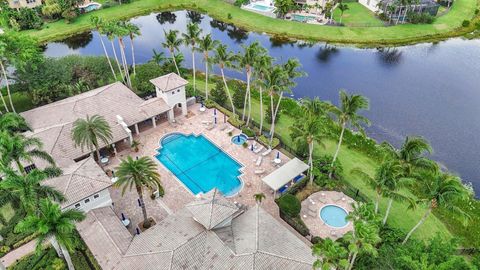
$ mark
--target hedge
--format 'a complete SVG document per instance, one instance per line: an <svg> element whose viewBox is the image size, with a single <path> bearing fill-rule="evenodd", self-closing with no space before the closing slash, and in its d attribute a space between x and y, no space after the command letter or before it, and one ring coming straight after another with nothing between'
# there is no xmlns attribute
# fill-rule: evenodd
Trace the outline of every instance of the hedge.
<svg viewBox="0 0 480 270"><path fill-rule="evenodd" d="M299 200L293 195L288 193L286 193L279 198L278 201L279 208L287 215L291 217L295 217L299 216L301 209L301 204Z"/></svg>
<svg viewBox="0 0 480 270"><path fill-rule="evenodd" d="M301 219L300 217L291 217L287 214L280 210L280 217L300 234L305 237L309 235L310 235L309 229L308 228Z"/></svg>

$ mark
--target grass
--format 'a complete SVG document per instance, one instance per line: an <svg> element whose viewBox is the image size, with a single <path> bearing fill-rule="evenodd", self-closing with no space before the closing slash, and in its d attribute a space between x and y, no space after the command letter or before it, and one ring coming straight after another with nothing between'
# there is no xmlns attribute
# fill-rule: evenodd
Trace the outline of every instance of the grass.
<svg viewBox="0 0 480 270"><path fill-rule="evenodd" d="M10 203L7 204L0 207L0 215L2 215L5 219L7 222L11 220L11 218L15 215L15 211ZM2 223L1 225L0 223L0 229L4 228L3 227Z"/></svg>
<svg viewBox="0 0 480 270"><path fill-rule="evenodd" d="M383 21L376 17L375 14L359 3L357 2L351 2L347 3L349 9L344 12L343 16L342 21L346 26L357 27L379 27L384 26ZM340 9L336 8L334 12L334 20L338 22L340 21L340 17L341 13Z"/></svg>
<svg viewBox="0 0 480 270"><path fill-rule="evenodd" d="M378 164L373 160L362 153L358 151L350 149L346 145L342 145L339 155L339 159L343 167L346 181L353 186L358 189L372 200L375 200L375 192L367 184L350 173L353 168L359 168L368 174L373 175ZM391 211L388 222L392 226L407 232L418 222L423 215L426 208L421 205L414 210L407 210L408 204L404 202L394 202ZM426 221L413 235L414 238L425 240L432 238L437 233L448 239L452 237L452 235L444 224L436 216L431 215ZM289 127L293 125L296 120L290 116L282 114L276 127L276 131L282 138L284 144L292 146ZM325 149L323 149L317 145L314 149L314 155L319 156L327 154L332 156L338 142L329 139L324 141ZM252 118L258 122L260 118L260 101L252 98ZM388 199L382 198L380 204L380 211L384 212L388 203ZM204 92L204 87L205 81L197 80L197 91ZM209 83L210 90L216 85L213 83ZM412 195L408 190L404 190L404 193ZM265 128L270 126L267 122Z"/></svg>
<svg viewBox="0 0 480 270"><path fill-rule="evenodd" d="M156 11L189 9L205 13L216 19L236 25L247 30L263 32L285 38L294 38L310 40L325 41L336 43L346 43L361 44L370 46L381 45L393 45L408 44L429 41L435 41L465 34L474 30L478 17L473 20L469 27L461 27L462 20L472 20L479 0L456 0L451 9L447 14L437 19L433 24L425 25L400 25L388 27L335 27L307 24L291 21L287 21L268 17L244 10L229 4L222 0L136 0L131 3L116 6L88 13L80 16L71 25L61 21L47 23L42 30L30 30L25 32L41 42L46 42L61 39L91 29L90 17L95 15L105 19L126 19Z"/></svg>

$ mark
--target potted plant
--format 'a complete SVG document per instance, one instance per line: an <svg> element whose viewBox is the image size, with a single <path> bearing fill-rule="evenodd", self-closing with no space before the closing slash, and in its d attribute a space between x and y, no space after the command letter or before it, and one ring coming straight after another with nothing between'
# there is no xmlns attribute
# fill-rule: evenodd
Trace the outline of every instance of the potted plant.
<svg viewBox="0 0 480 270"><path fill-rule="evenodd" d="M131 149L135 152L139 152L140 142L139 142L135 140L133 140L131 144Z"/></svg>

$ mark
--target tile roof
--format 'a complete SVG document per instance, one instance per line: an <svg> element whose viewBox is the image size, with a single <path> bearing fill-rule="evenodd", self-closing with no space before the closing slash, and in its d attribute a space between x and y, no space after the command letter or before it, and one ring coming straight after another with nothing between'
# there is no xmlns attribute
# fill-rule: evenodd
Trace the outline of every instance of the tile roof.
<svg viewBox="0 0 480 270"><path fill-rule="evenodd" d="M71 131L74 121L80 118L97 114L102 116L109 122L113 135L113 143L124 139L129 136L118 123L116 116L120 114L128 126L145 120L169 110L171 108L160 98L155 98L145 101L120 82L116 82L93 90L46 105L21 113L33 131L25 134L28 136L38 137L43 141L45 150L50 153L59 164L61 166L69 165L73 160L89 153L88 149L82 149L75 147L71 137ZM106 146L101 143L100 147Z"/></svg>
<svg viewBox="0 0 480 270"><path fill-rule="evenodd" d="M164 92L167 92L178 88L184 86L188 84L188 81L184 79L178 75L174 73L169 73L171 74L164 75L160 77L152 79L149 81L153 84L160 90Z"/></svg>
<svg viewBox="0 0 480 270"><path fill-rule="evenodd" d="M93 210L87 214L87 219L77 225L79 232L99 262L103 269L133 269L137 270L150 269L237 269L241 270L248 269L287 269L310 270L315 259L311 254L311 248L260 207L256 206L234 218L231 225L220 229L208 230L195 220L189 209L184 208L160 221L156 225L139 235L133 236L133 240L129 241L127 229L121 226L121 222L110 207ZM128 247L125 251L125 244L120 244L121 240L128 243Z"/></svg>
<svg viewBox="0 0 480 270"><path fill-rule="evenodd" d="M42 185L53 187L64 194L66 200L61 203L62 208L67 207L79 201L103 190L111 186L112 184L111 180L92 158L88 158L63 169L63 175L55 178L47 179L42 182Z"/></svg>

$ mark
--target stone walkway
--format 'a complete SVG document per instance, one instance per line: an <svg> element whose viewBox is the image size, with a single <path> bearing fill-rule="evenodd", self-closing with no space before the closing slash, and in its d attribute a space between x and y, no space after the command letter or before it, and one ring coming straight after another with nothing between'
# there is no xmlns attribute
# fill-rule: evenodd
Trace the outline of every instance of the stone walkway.
<svg viewBox="0 0 480 270"><path fill-rule="evenodd" d="M36 240L33 240L11 251L1 258L0 257L0 262L6 267L8 267L15 263L15 262L23 257L33 253L34 251L35 253L36 244Z"/></svg>

